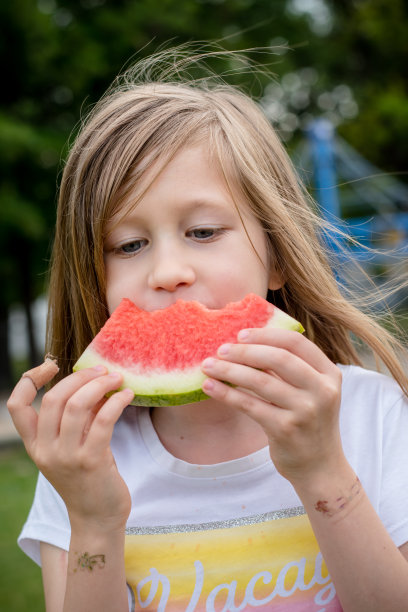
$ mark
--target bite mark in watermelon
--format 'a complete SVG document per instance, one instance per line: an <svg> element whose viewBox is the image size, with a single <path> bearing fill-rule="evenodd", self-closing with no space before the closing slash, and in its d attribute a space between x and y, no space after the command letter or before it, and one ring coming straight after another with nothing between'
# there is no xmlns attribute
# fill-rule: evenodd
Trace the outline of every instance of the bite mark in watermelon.
<svg viewBox="0 0 408 612"><path fill-rule="evenodd" d="M274 327L305 331L300 323L259 296L250 293L241 301L228 304L221 310L209 309L197 302L179 300L167 308L150 312L139 309L129 298L123 300L75 364L74 371L102 364L110 371L120 372L123 376L122 388L131 388L135 395L131 404L143 406L170 406L190 403L209 398L200 387L206 377L201 370L201 363L206 357L215 356L220 344L236 342L238 332L243 328Z"/></svg>

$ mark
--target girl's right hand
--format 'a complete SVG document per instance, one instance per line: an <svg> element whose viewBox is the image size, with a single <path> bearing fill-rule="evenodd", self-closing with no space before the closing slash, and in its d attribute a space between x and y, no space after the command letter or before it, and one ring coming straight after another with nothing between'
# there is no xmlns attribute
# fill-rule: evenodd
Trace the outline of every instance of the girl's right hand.
<svg viewBox="0 0 408 612"><path fill-rule="evenodd" d="M121 376L117 374L107 374L106 368L98 367L73 373L56 384L51 390L44 394L38 414L32 405L38 391L30 378L22 377L12 392L7 405L15 426L23 441L29 455L40 470L61 496L66 504L72 527L93 526L99 530L123 529L131 509L131 500L127 486L118 472L110 446L114 425L133 397L133 393L128 389L115 393L108 399L104 396L120 386Z"/></svg>

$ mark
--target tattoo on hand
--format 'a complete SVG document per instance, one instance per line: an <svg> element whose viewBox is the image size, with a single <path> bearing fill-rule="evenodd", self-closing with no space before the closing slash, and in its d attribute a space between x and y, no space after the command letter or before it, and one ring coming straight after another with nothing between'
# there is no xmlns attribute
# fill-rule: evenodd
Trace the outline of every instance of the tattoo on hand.
<svg viewBox="0 0 408 612"><path fill-rule="evenodd" d="M82 571L87 570L92 571L96 566L101 569L105 566L105 554L99 554L91 555L87 552L80 554L76 552L75 554L78 555L77 563L77 567L72 571L76 572L78 569Z"/></svg>
<svg viewBox="0 0 408 612"><path fill-rule="evenodd" d="M329 517L331 517L342 511L360 492L362 488L361 483L358 476L352 486L348 495L338 497L337 499L332 502L328 500L318 500L315 505L315 510Z"/></svg>

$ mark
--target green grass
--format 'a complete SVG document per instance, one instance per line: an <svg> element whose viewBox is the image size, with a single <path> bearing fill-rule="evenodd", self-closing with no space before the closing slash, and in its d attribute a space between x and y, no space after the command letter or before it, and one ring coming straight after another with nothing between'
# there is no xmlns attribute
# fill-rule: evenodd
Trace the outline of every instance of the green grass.
<svg viewBox="0 0 408 612"><path fill-rule="evenodd" d="M16 539L26 518L32 502L37 476L37 469L27 456L23 446L19 444L0 449L0 602L0 610L15 612L43 612L45 609L40 568L25 555L17 546Z"/></svg>

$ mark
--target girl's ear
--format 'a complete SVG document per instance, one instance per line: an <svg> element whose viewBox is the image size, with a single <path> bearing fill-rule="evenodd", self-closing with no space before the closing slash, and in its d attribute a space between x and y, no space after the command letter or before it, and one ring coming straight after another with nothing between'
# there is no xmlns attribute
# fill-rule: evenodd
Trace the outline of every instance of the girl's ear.
<svg viewBox="0 0 408 612"><path fill-rule="evenodd" d="M279 272L272 265L269 278L268 289L271 290L277 290L282 288L284 284L284 280Z"/></svg>

